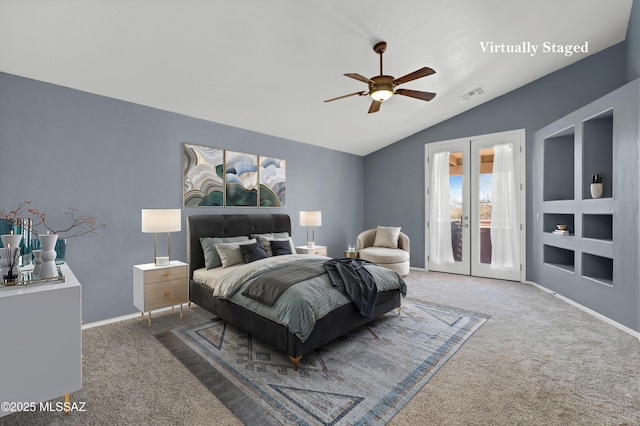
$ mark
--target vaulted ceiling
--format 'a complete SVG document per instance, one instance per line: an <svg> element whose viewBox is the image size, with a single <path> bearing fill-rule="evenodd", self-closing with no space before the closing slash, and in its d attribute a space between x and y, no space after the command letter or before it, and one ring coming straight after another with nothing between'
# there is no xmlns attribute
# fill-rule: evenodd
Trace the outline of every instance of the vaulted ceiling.
<svg viewBox="0 0 640 426"><path fill-rule="evenodd" d="M0 0L0 71L280 137L360 155L367 154L506 93L624 40L633 0L387 0L383 1L339 0L306 1L294 0L136 0L132 1L114 0ZM389 44L384 56L384 73L399 77L427 65L435 70L436 74L403 84L402 88L438 93L430 103L397 94L384 102L378 113L367 114L372 99L367 96L354 96L326 104L323 100L367 89L366 83L345 77L343 73L357 73L369 78L379 74L379 59L371 47L382 39ZM569 56L559 52L543 51L545 42L559 46L574 45L589 49ZM480 87L485 93L463 96Z"/></svg>

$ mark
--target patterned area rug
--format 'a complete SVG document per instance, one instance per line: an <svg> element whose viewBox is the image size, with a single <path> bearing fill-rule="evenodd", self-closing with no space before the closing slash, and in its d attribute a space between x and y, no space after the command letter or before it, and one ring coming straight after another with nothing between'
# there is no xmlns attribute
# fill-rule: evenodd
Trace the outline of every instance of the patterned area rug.
<svg viewBox="0 0 640 426"><path fill-rule="evenodd" d="M352 424L381 425L387 423L489 317L480 314L467 312L455 308L422 303L404 302L400 316L395 310L304 357L296 373L286 355L277 352L216 318L197 327L162 333L155 336L224 403L246 424L288 424L331 425Z"/></svg>

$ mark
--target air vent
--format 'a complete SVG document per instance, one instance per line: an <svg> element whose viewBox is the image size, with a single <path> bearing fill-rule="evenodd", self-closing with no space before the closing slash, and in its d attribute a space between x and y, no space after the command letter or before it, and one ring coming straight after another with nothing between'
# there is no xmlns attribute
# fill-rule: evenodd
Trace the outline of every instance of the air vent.
<svg viewBox="0 0 640 426"><path fill-rule="evenodd" d="M485 94L486 92L485 88L482 86L480 86L462 95L461 94L461 98L465 101L468 101L478 96Z"/></svg>

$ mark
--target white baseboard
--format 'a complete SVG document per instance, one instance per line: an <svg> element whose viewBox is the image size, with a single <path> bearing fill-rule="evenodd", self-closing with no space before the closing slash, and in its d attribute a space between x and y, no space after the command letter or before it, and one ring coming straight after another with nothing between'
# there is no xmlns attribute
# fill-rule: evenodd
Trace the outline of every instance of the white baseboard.
<svg viewBox="0 0 640 426"><path fill-rule="evenodd" d="M545 292L550 294L575 307L623 331L640 340L640 332L636 331L609 318L580 304L549 289L543 286L531 281L526 281L523 283L532 285L540 289Z"/></svg>
<svg viewBox="0 0 640 426"><path fill-rule="evenodd" d="M116 317L110 318L103 320L98 321L89 323L83 323L81 327L83 330L100 326L113 323L119 322L135 318L141 318L141 313L139 312ZM167 308L163 308L152 311L154 312L159 312L169 310L172 308L167 306Z"/></svg>

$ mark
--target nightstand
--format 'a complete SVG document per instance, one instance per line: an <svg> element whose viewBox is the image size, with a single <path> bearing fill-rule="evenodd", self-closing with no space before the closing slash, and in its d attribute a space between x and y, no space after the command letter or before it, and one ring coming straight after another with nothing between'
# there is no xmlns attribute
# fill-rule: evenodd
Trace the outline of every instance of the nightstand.
<svg viewBox="0 0 640 426"><path fill-rule="evenodd" d="M180 305L180 319L182 319L182 304L188 302L188 264L178 261L171 261L167 266L157 266L153 263L137 265L134 265L134 304L141 312L142 319L144 319L144 312L148 311L148 326L151 327L151 311L157 309L176 305Z"/></svg>
<svg viewBox="0 0 640 426"><path fill-rule="evenodd" d="M306 246L300 246L295 248L297 253L300 254L312 254L324 256L327 256L327 247L325 246L321 246L317 245L312 248L310 248Z"/></svg>

